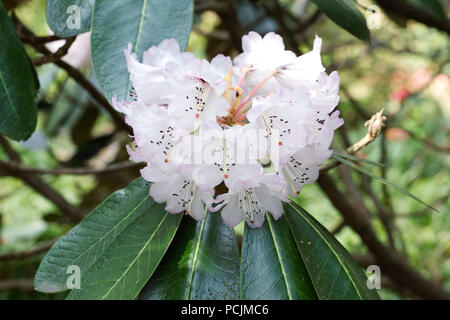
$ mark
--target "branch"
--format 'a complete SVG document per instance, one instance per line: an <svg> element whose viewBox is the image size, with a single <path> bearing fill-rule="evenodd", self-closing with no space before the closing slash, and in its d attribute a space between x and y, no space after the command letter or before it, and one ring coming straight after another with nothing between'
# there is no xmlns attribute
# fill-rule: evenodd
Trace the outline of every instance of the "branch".
<svg viewBox="0 0 450 320"><path fill-rule="evenodd" d="M0 145L5 152L11 160L18 162L21 162L19 154L15 151L9 143L7 139L2 135L0 135Z"/></svg>
<svg viewBox="0 0 450 320"><path fill-rule="evenodd" d="M6 162L0 160L0 167L6 168L13 171L19 171L23 173L38 175L44 174L61 175L88 175L92 174L97 175L107 174L119 171L121 171L133 168L142 168L143 163L138 163L130 161L125 161L120 163L112 164L105 168L63 168L49 169L29 167L17 162Z"/></svg>
<svg viewBox="0 0 450 320"><path fill-rule="evenodd" d="M34 291L34 287L33 280L31 279L14 279L12 280L0 280L0 291L4 291L8 290L17 289L32 292Z"/></svg>
<svg viewBox="0 0 450 320"><path fill-rule="evenodd" d="M75 40L76 38L74 37L70 37L72 38L67 38L65 44L59 48L56 52L45 55L44 55L33 60L33 64L36 66L40 66L44 64L58 61L67 54L71 46Z"/></svg>
<svg viewBox="0 0 450 320"><path fill-rule="evenodd" d="M54 35L49 35L51 36L35 36L34 38L30 38L22 37L22 41L29 44L32 43L45 43L57 41L64 39L58 36Z"/></svg>
<svg viewBox="0 0 450 320"><path fill-rule="evenodd" d="M343 219L338 225L331 230L331 233L332 235L336 235L342 231L346 225L345 219L344 221Z"/></svg>
<svg viewBox="0 0 450 320"><path fill-rule="evenodd" d="M72 78L91 95L94 100L104 107L119 127L132 134L132 129L126 124L122 115L113 108L109 102L99 90L87 79L84 76L80 71L69 64L61 60L52 61L52 62L67 71L68 75ZM34 33L25 26L13 15L12 18L16 26L17 32L21 40L33 46L35 50L45 55L50 55L52 54L41 42L37 41Z"/></svg>
<svg viewBox="0 0 450 320"><path fill-rule="evenodd" d="M435 283L424 278L421 274L416 271L396 252L382 244L377 238L374 230L370 221L370 211L364 206L359 206L356 208L353 201L348 201L348 197L340 191L338 189L333 179L326 174L321 174L318 179L318 183L322 190L328 197L333 205L342 215L347 224L358 233L364 243L376 258L382 271L398 283L399 286L406 288L413 293L418 296L425 299L450 299L450 294Z"/></svg>
<svg viewBox="0 0 450 320"><path fill-rule="evenodd" d="M56 241L52 241L45 243L38 246L34 248L27 250L15 252L10 252L2 254L0 254L0 261L9 260L22 260L34 255L47 251L51 248Z"/></svg>
<svg viewBox="0 0 450 320"><path fill-rule="evenodd" d="M67 63L61 60L55 62L56 65L67 71L70 77L71 77L91 95L99 104L103 106L113 119L119 126L130 134L134 133L131 127L126 124L122 115L113 108L109 102L101 92L87 79L84 76L79 70L73 67Z"/></svg>
<svg viewBox="0 0 450 320"><path fill-rule="evenodd" d="M76 207L72 205L63 197L49 185L43 180L39 177L27 174L23 172L6 167L0 166L1 171L5 171L0 173L13 176L20 179L29 186L35 190L35 191L54 203L57 208L69 216L69 218L75 222L81 221L85 215L85 212ZM2 136L0 136L0 142L2 146L7 146L3 148L7 152L11 159L16 159L17 162L20 162L20 158L18 154L10 145L6 139Z"/></svg>

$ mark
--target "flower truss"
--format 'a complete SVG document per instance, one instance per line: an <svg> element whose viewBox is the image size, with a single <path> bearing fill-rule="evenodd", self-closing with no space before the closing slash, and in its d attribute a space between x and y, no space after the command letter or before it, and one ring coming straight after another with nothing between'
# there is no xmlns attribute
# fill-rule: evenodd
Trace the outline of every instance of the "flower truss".
<svg viewBox="0 0 450 320"><path fill-rule="evenodd" d="M320 60L321 39L316 37L312 51L297 57L293 52L285 50L282 38L273 32L262 37L253 31L242 38L243 52L233 60L220 54L210 62L197 58L191 53L182 53L177 42L171 38L143 53L142 63L131 51L131 44L125 52L129 73L134 90L132 102L119 102L114 99L114 107L126 115L126 121L134 130L134 142L128 149L131 160L148 163L141 171L143 178L152 183L149 194L157 201L166 203L166 210L171 213L185 212L197 220L205 219L206 210L214 212L220 209L224 222L233 227L245 219L250 227L257 228L263 224L267 211L277 220L282 214L282 203L299 194L303 185L314 182L318 176L319 167L331 154L330 145L335 129L344 123L337 111L333 111L339 100L338 91L340 79L336 71L328 75Z"/></svg>

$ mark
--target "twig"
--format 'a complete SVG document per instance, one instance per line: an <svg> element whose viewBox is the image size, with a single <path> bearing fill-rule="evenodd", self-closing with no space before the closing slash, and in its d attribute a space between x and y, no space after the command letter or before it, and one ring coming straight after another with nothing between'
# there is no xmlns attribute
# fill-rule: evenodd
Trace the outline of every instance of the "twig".
<svg viewBox="0 0 450 320"><path fill-rule="evenodd" d="M88 175L92 174L97 175L107 174L119 171L121 171L133 168L141 168L143 165L143 163L138 163L130 161L125 161L120 163L116 163L104 168L88 168L84 167L78 168L63 168L49 169L29 167L17 162L6 162L0 160L0 166L6 168L10 170L20 171L24 173L41 175L41 174L64 175Z"/></svg>
<svg viewBox="0 0 450 320"><path fill-rule="evenodd" d="M363 148L376 139L376 137L380 134L381 130L384 126L384 122L386 119L386 117L382 115L384 108L379 112L378 112L371 117L371 119L365 122L364 126L367 127L367 132L365 136L360 140L356 143L345 150L344 152L351 155L354 154ZM326 172L342 164L338 161L335 161L321 168L320 171L322 173Z"/></svg>
<svg viewBox="0 0 450 320"><path fill-rule="evenodd" d="M126 131L130 134L133 132L130 126L126 124L122 115L113 108L109 102L99 90L87 79L84 76L79 70L73 67L67 63L61 60L55 62L56 65L67 71L70 77L71 77L91 95L99 104L103 106L113 119L114 119L118 126Z"/></svg>
<svg viewBox="0 0 450 320"><path fill-rule="evenodd" d="M331 234L336 235L342 231L346 225L346 223L343 219L335 228L331 230Z"/></svg>
<svg viewBox="0 0 450 320"><path fill-rule="evenodd" d="M365 137L355 144L345 151L350 154L354 154L374 140L380 134L382 129L385 125L386 117L382 115L384 109L383 109L371 117L371 119L365 122L364 126L367 127L367 133Z"/></svg>
<svg viewBox="0 0 450 320"><path fill-rule="evenodd" d="M65 44L59 48L56 52L45 55L44 55L33 60L33 64L36 66L40 66L47 63L53 63L59 60L67 54L76 37L70 37L72 38L67 38Z"/></svg>
<svg viewBox="0 0 450 320"><path fill-rule="evenodd" d="M15 252L11 252L0 254L0 261L9 260L22 260L34 255L44 252L50 249L51 247L56 241L52 241L45 243L38 246L34 248L27 250Z"/></svg>
<svg viewBox="0 0 450 320"><path fill-rule="evenodd" d="M4 291L8 290L17 289L26 291L30 292L34 291L33 279L13 279L11 280L0 280L0 291Z"/></svg>
<svg viewBox="0 0 450 320"><path fill-rule="evenodd" d="M72 205L62 196L43 180L39 176L30 175L26 173L6 167L2 167L0 164L0 173L13 176L20 179L29 186L35 190L35 191L54 203L57 208L67 215L72 221L77 222L81 221L85 215L84 211ZM12 148L7 140L3 137L1 137L0 142L7 147L4 147L5 152L7 152L11 159L17 159L14 161L20 162L20 158L17 152Z"/></svg>
<svg viewBox="0 0 450 320"><path fill-rule="evenodd" d="M52 62L67 71L68 75L71 77L91 95L93 99L103 106L120 128L122 128L130 134L132 134L132 130L125 122L121 114L115 110L104 96L80 71L69 64L61 60L52 61ZM45 55L49 55L52 54L42 43L36 42L34 33L25 26L13 14L12 19L16 26L17 32L21 39L25 39L30 44L39 52Z"/></svg>
<svg viewBox="0 0 450 320"><path fill-rule="evenodd" d="M21 38L24 43L32 43L30 42L37 43L45 43L57 41L64 39L58 36L54 35L49 35L51 36L40 36L42 37L37 36L32 39L28 39L25 37Z"/></svg>
<svg viewBox="0 0 450 320"><path fill-rule="evenodd" d="M9 143L7 139L2 135L0 135L0 145L5 152L11 160L18 162L22 161L20 159L20 158L19 154L16 152L15 151Z"/></svg>

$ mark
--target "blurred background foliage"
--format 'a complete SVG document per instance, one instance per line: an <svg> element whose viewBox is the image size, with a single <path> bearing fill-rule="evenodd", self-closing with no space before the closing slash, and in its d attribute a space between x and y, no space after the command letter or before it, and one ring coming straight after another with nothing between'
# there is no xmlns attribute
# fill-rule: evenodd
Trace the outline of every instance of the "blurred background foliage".
<svg viewBox="0 0 450 320"><path fill-rule="evenodd" d="M335 137L334 148L340 151L365 136L364 121L376 112L384 108L389 121L382 135L358 155L384 163L384 168L371 167L374 172L399 185L438 209L436 213L398 191L342 166L330 172L339 189L360 193L364 202L372 212L377 212L377 206L385 207L392 230L387 231L383 217L375 213L370 218L380 241L392 247L425 277L450 290L450 205L448 198L450 187L449 161L450 71L449 57L450 45L447 33L414 21L382 11L380 29L371 29L372 40L370 46L338 27L307 1L296 0L272 1L196 1L194 26L187 49L202 58L210 58L220 53L236 56L240 49L240 36L250 30L262 33L274 31L282 34L289 49L302 53L310 51L315 33L323 39L323 62L328 72L337 69L341 77L341 101L338 108L346 122ZM102 168L128 159L124 146L130 141L127 134L116 129L108 114L63 70L52 64L46 64L37 68L40 84L38 129L27 142L8 142L19 154L24 165L39 168L82 167ZM32 279L47 246L70 229L75 223L51 202L18 178L2 176L0 180L0 299L34 299L63 298L64 294L50 296L33 291ZM100 175L42 175L43 179L70 203L84 213L88 212L115 190L123 187L140 174L137 169L131 169ZM363 266L371 263L372 257L358 234L343 223L341 215L328 200L317 184L305 186L297 201L329 229ZM45 0L5 1L24 24L40 37L52 34L46 23ZM89 54L89 35L84 34L79 36L64 59L79 70L94 83ZM381 298L398 299L416 297L390 279L382 278ZM42 252L24 257L2 258L2 254L40 248ZM312 22L297 32L292 31L301 20ZM448 1L440 1L446 19L450 7ZM359 7L362 13L373 2L361 0ZM56 50L62 43L54 42L48 44L49 49ZM8 161L3 147L0 151L0 160ZM31 57L37 56L33 49L26 47Z"/></svg>

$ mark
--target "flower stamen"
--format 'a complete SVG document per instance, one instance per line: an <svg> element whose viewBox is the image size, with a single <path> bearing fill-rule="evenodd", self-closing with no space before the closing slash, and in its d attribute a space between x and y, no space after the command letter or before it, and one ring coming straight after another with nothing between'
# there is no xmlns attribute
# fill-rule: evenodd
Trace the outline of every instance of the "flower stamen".
<svg viewBox="0 0 450 320"><path fill-rule="evenodd" d="M234 115L238 115L239 113L246 104L259 89L268 81L277 73L278 69L275 69L267 75L262 81L255 86L255 87L250 93L240 104L237 109L234 113Z"/></svg>

